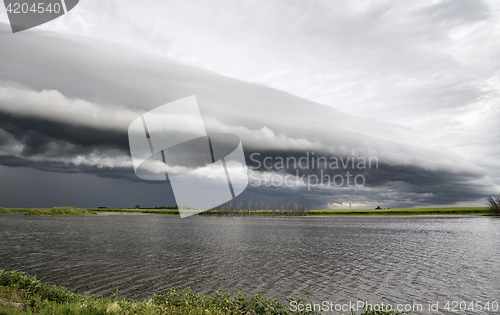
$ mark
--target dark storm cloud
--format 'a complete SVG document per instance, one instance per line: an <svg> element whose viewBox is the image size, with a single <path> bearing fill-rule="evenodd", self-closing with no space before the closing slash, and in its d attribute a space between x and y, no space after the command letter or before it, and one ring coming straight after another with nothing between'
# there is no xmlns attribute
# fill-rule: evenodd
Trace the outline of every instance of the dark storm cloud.
<svg viewBox="0 0 500 315"><path fill-rule="evenodd" d="M46 161L42 162L38 162L14 156L0 156L0 165L11 167L31 168L36 170L48 172L55 172L67 174L84 174L95 175L99 177L126 180L134 182L143 182L136 176L132 167L112 167L114 168L104 167L101 168L87 165L78 165L59 162L50 162ZM152 181L147 183L156 184L161 183Z"/></svg>
<svg viewBox="0 0 500 315"><path fill-rule="evenodd" d="M351 206L354 208L374 208L378 206L386 208L402 208L434 205L439 206L447 205L470 201L484 198L484 193L481 188L473 185L450 183L450 189L441 189L433 190L440 187L433 185L426 187L422 186L418 187L411 185L407 185L403 182L392 182L372 190L361 190L355 187L339 189L321 189L313 188L309 190L305 187L294 189L280 189L279 187L251 186L240 196L238 200L262 200L270 202L275 201L279 201L286 202L292 200L303 200L312 209L337 208L348 208Z"/></svg>
<svg viewBox="0 0 500 315"><path fill-rule="evenodd" d="M303 188L271 187L250 187L244 195L278 197L302 194L320 208L343 202L351 202L370 206L375 202L383 202L388 205L444 204L478 199L491 192L492 182L482 170L448 149L431 146L420 139L410 128L345 114L339 111L265 86L243 82L160 58L146 56L106 43L93 40L32 32L19 37L2 34L2 40L6 45L0 45L0 163L6 166L72 174L89 174L101 177L140 182L134 176L128 149L127 129L130 122L145 111L174 100L196 94L208 132L226 132L238 135L242 140L249 164L251 153L260 153L262 157L301 157L307 152L316 152L316 156L337 157L361 156L378 158L380 168L368 170L351 170L355 174L366 175L366 186L362 188L344 187L308 190ZM301 170L301 174L318 174L318 169ZM30 58L35 50L37 58ZM339 171L328 171L332 176ZM285 172L273 168L272 172Z"/></svg>
<svg viewBox="0 0 500 315"><path fill-rule="evenodd" d="M437 205L443 205L450 204L483 198L485 194L484 174L473 171L453 172L426 169L410 165L391 165L374 159L369 163L370 157L348 156L332 156L319 152L287 151L273 151L255 152L247 151L247 163L253 172L263 173L259 176L249 176L260 186L252 185L241 198L256 199L260 196L264 196L286 200L297 198L298 194L310 205L314 208L321 208L328 204L336 203L341 204L348 200L353 203L358 202L369 203L393 208L432 204ZM293 176L289 179L300 178L304 184L287 190L282 189L285 176ZM356 176L360 176L358 182L363 178L363 187L356 186L355 181ZM268 172L266 179L262 177ZM346 179L348 174L350 183ZM337 176L338 180L333 179Z"/></svg>
<svg viewBox="0 0 500 315"><path fill-rule="evenodd" d="M48 172L26 167L8 167L0 165L0 173L5 180L0 180L0 206L11 207L42 207L71 206L84 208L101 206L130 208L138 204L145 207L166 206L172 206L176 203L171 190L168 184L160 184L142 181L142 182L129 181L121 179L103 178L81 173L70 173Z"/></svg>
<svg viewBox="0 0 500 315"><path fill-rule="evenodd" d="M121 132L114 130L104 130L82 126L76 126L65 122L53 121L31 117L21 117L10 114L4 113L0 111L0 128L9 134L23 146L21 156L30 156L40 154L47 156L57 156L61 157L82 154L87 154L96 150L115 149L122 151L124 154L128 154L128 136L126 131Z"/></svg>

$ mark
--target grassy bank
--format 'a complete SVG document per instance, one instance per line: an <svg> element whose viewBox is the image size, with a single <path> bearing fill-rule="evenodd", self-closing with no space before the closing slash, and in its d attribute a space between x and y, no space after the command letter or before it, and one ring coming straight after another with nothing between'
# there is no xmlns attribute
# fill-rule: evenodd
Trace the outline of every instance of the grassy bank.
<svg viewBox="0 0 500 315"><path fill-rule="evenodd" d="M308 215L313 216L350 215L361 215L359 216L368 215L456 215L479 214L486 214L490 213L489 207L450 207L448 208L412 208L390 209L362 209L358 210L344 209L315 210L310 210Z"/></svg>
<svg viewBox="0 0 500 315"><path fill-rule="evenodd" d="M276 300L265 298L257 294L250 297L241 292L232 295L218 292L211 295L203 295L190 292L189 288L184 290L171 290L164 294L155 295L148 300L143 302L119 297L117 292L113 298L102 298L94 295L73 293L62 287L40 281L21 272L0 270L0 315L11 314L77 314L81 315L134 314L183 314L187 315L194 314L283 314L316 314L312 312L292 312L287 305L281 303ZM401 315L410 313L376 312L363 313L369 315ZM299 301L300 299L289 299Z"/></svg>
<svg viewBox="0 0 500 315"><path fill-rule="evenodd" d="M489 214L491 213L488 207L451 207L447 208L412 208L390 209L338 209L316 210L305 210L295 214L290 210L210 210L197 214L204 216L336 216L357 215L361 216L376 215L454 215ZM105 208L103 209L87 209L98 213L134 213L157 214L170 214L179 215L178 209L115 209Z"/></svg>
<svg viewBox="0 0 500 315"><path fill-rule="evenodd" d="M62 215L60 216L67 215L79 215L94 214L96 213L87 209L81 209L70 207L55 207L53 208L0 208L0 213L23 213L27 215Z"/></svg>
<svg viewBox="0 0 500 315"><path fill-rule="evenodd" d="M486 215L491 213L488 207L451 207L447 208L412 208L390 209L338 209L316 210L308 210L295 214L291 213L294 211L278 210L211 210L200 213L199 215L208 216L214 215L217 216L306 216L353 216L388 215ZM179 215L179 210L175 209L132 209L110 208L97 208L81 209L69 207L58 207L54 208L0 208L0 214L5 213L24 213L28 215L76 215L99 214L150 214L173 215Z"/></svg>
<svg viewBox="0 0 500 315"><path fill-rule="evenodd" d="M86 209L82 208L64 207L56 207L52 208L0 208L0 214L5 213L23 213L27 215L78 215L101 214L109 213L138 214L142 213L147 214L159 214L178 215L179 211L176 209L132 209L110 208L90 208Z"/></svg>

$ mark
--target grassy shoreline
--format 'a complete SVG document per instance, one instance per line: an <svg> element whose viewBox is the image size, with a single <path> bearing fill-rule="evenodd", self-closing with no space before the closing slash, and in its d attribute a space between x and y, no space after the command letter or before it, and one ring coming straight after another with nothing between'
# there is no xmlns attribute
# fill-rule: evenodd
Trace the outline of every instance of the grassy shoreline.
<svg viewBox="0 0 500 315"><path fill-rule="evenodd" d="M96 213L88 209L75 208L71 207L56 207L52 208L0 208L0 214L5 213L23 213L27 215L40 216L40 215L63 216L69 215L72 216L86 215L90 214L94 214Z"/></svg>
<svg viewBox="0 0 500 315"><path fill-rule="evenodd" d="M95 295L74 293L67 290L67 288L43 282L22 272L0 270L0 314L86 314L90 315L121 314L219 314L291 314L287 306L273 299L267 299L257 294L248 298L242 291L233 295L219 292L209 295L204 295L192 293L189 288L182 290L171 290L164 294L156 294L146 301L138 301L121 297L116 292L113 298L101 297ZM315 314L311 312L294 312L294 314Z"/></svg>
<svg viewBox="0 0 500 315"><path fill-rule="evenodd" d="M491 213L488 207L445 207L441 208L410 208L388 209L361 209L357 210L353 209L340 209L318 210L309 210L309 216L324 216L355 215L360 216L375 215L379 216L382 215L386 216L395 215L412 215L410 216L419 215L485 215Z"/></svg>
<svg viewBox="0 0 500 315"><path fill-rule="evenodd" d="M187 315L196 314L205 315L218 314L234 314L238 315L255 314L268 314L272 315L285 314L319 314L313 311L291 311L289 304L284 304L272 298L265 298L258 294L247 296L243 291L232 294L217 292L210 295L204 295L191 292L189 288L182 290L170 289L167 293L154 295L146 301L138 301L120 297L117 291L112 299L88 294L79 294L68 291L67 288L43 282L22 272L12 271L6 271L0 268L0 315L13 314L23 315L28 314L65 314L88 315L127 314L142 314L146 315L169 314L183 314ZM365 311L364 315L404 315L408 313L373 311ZM297 298L290 298L288 302L306 303Z"/></svg>
<svg viewBox="0 0 500 315"><path fill-rule="evenodd" d="M316 210L309 210L307 214L299 217L342 216L417 216L421 215L428 216L445 216L468 215L489 215L491 212L488 207L444 207L442 208L412 208L390 209L338 209ZM178 209L132 209L110 208L94 208L82 209L70 207L57 207L55 208L0 208L0 214L5 213L24 213L27 215L57 215L61 216L68 215L91 215L98 214L102 215L111 214L148 214L171 215L179 215ZM252 210L251 216L266 216L272 214L272 210ZM214 216L219 214L210 214Z"/></svg>

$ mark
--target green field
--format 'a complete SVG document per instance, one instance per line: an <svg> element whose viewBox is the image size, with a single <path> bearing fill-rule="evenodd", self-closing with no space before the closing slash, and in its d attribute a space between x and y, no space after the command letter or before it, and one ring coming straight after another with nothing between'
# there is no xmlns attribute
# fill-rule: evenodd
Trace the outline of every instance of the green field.
<svg viewBox="0 0 500 315"><path fill-rule="evenodd" d="M179 214L179 211L176 209L131 209L109 208L90 208L86 209L84 208L62 207L56 207L52 208L0 208L0 213L24 213L27 215L86 215L98 214L115 213L131 214L135 213L137 214L141 213L148 214Z"/></svg>
<svg viewBox="0 0 500 315"><path fill-rule="evenodd" d="M386 215L487 215L491 213L488 207L444 207L442 208L411 208L389 209L338 209L316 210L310 210L306 212L305 216L351 216ZM178 209L131 209L109 208L95 208L81 209L69 207L57 207L55 208L0 208L0 213L24 213L28 215L78 215L101 214L151 214L174 215L179 215ZM243 213L249 213L253 216L266 215L279 215L279 213L268 210L251 210ZM205 212L203 215L222 215L227 214L227 211L219 214L217 210L213 210L209 213Z"/></svg>
<svg viewBox="0 0 500 315"><path fill-rule="evenodd" d="M488 207L445 207L441 208L410 208L388 209L340 209L318 210L309 210L309 216L323 216L346 215L357 215L361 216L366 215L456 215L479 214L487 214L491 212Z"/></svg>
<svg viewBox="0 0 500 315"><path fill-rule="evenodd" d="M53 208L0 208L0 213L23 213L27 215L57 215L61 216L66 215L79 215L94 214L96 213L87 209L81 209L70 207L55 207Z"/></svg>

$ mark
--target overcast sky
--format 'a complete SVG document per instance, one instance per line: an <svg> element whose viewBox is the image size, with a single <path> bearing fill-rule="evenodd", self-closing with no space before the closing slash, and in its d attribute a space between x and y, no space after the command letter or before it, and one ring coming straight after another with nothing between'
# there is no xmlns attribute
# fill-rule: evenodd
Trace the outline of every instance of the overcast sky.
<svg viewBox="0 0 500 315"><path fill-rule="evenodd" d="M493 1L460 0L446 1L205 1L113 1L81 0L77 7L64 16L36 28L12 35L5 10L0 8L0 189L0 206L107 206L130 207L136 205L157 206L175 203L168 184L143 181L135 176L128 148L127 127L142 113L166 103L196 94L208 132L232 132L242 138L248 165L255 165L249 158L252 153L259 153L261 157L300 157L310 152L326 157L378 157L379 169L352 171L366 177L365 187L323 187L319 188L250 186L243 194L248 198L288 198L302 196L315 208L354 208L462 205L485 205L485 195L500 192L500 94L500 3ZM258 169L256 177L275 174L285 176L297 170ZM320 174L318 169L301 170L300 175ZM340 172L329 170L332 176Z"/></svg>

